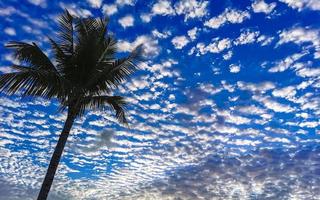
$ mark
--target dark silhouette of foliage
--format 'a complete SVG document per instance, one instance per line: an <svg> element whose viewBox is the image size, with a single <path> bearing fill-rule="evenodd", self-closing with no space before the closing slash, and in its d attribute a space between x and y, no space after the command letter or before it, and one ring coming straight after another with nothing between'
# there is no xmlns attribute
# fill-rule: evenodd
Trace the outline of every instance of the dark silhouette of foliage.
<svg viewBox="0 0 320 200"><path fill-rule="evenodd" d="M39 97L47 99L56 98L60 103L60 111L68 110L66 121L48 168L38 199L46 199L48 194L67 139L73 123L76 118L83 115L87 109L102 109L109 108L115 111L116 117L120 123L128 124L125 114L126 100L121 96L112 96L113 92L137 70L138 64L141 58L142 49L141 45L136 48L126 57L118 59L116 58L117 46L117 42L113 36L109 34L107 28L108 18L81 18L73 16L66 10L59 18L59 30L57 42L49 37L55 61L55 65L35 43L14 42L9 42L6 46L14 51L14 57L22 63L21 65L13 65L14 72L0 75L0 90L10 95L17 94L24 96Z"/></svg>

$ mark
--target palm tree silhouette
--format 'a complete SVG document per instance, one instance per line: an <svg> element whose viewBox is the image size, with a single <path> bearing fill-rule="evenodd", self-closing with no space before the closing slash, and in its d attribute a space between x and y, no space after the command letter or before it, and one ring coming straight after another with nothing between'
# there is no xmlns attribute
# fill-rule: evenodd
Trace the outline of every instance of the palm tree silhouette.
<svg viewBox="0 0 320 200"><path fill-rule="evenodd" d="M109 108L115 111L115 115L120 123L127 124L125 113L125 107L126 103L124 97L112 95L115 89L126 80L137 68L140 61L142 50L141 44L136 48L126 57L118 59L116 58L117 46L117 41L108 32L107 26L108 22L108 18L82 18L73 16L66 10L59 18L59 29L57 43L49 37L55 61L55 65L35 43L15 42L9 42L6 47L13 49L15 58L22 64L12 66L15 72L0 75L0 91L3 91L10 95L17 94L24 96L39 97L49 99L56 98L60 103L59 111L67 110L67 117L63 128L53 154L38 196L37 200L43 200L47 199L63 150L74 121L76 118L83 115L87 109L100 109Z"/></svg>

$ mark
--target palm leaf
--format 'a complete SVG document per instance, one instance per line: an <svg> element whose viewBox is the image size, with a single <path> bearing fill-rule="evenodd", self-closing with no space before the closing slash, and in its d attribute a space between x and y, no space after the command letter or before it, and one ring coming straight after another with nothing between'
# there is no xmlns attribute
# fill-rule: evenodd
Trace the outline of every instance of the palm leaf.
<svg viewBox="0 0 320 200"><path fill-rule="evenodd" d="M10 41L6 46L7 47L13 49L15 58L22 62L24 62L28 63L31 67L48 70L54 71L58 73L55 67L50 60L35 43L30 44L23 42Z"/></svg>
<svg viewBox="0 0 320 200"><path fill-rule="evenodd" d="M65 71L67 67L65 66L72 66L72 55L66 54L61 45L57 44L54 40L49 37L48 39L49 39L57 64L57 69L62 76L63 76L67 73Z"/></svg>
<svg viewBox="0 0 320 200"><path fill-rule="evenodd" d="M0 91L4 91L10 94L16 94L21 91L23 96L38 96L43 97L49 99L53 97L63 98L64 94L63 85L61 80L59 76L57 76L55 72L38 69L34 69L29 67L14 65L13 68L17 70L17 72L9 73L0 75Z"/></svg>
<svg viewBox="0 0 320 200"><path fill-rule="evenodd" d="M107 61L114 60L114 56L117 50L117 42L113 37L109 36L108 36L106 40L104 42L104 50L102 52L98 61L98 63L100 63L104 61Z"/></svg>
<svg viewBox="0 0 320 200"><path fill-rule="evenodd" d="M130 75L134 73L138 68L138 63L141 57L142 47L140 44L128 57L120 59L115 60L110 62L110 61L100 63L100 67L98 67L96 73L92 75L91 79L88 81L85 87L91 92L101 91L110 92L114 88L119 86L122 82L130 77Z"/></svg>
<svg viewBox="0 0 320 200"><path fill-rule="evenodd" d="M84 112L85 109L89 108L95 110L100 110L109 107L116 112L116 117L119 122L125 124L127 124L127 120L125 114L125 107L127 103L126 102L124 98L125 97L117 96L87 96L82 99L81 104L81 111L79 112Z"/></svg>
<svg viewBox="0 0 320 200"><path fill-rule="evenodd" d="M73 25L74 21L74 17L67 11L69 10L65 10L65 12L60 16L58 20L59 24L59 40L61 48L61 49L64 53L68 55L72 55L74 50L74 38L73 36L74 32Z"/></svg>

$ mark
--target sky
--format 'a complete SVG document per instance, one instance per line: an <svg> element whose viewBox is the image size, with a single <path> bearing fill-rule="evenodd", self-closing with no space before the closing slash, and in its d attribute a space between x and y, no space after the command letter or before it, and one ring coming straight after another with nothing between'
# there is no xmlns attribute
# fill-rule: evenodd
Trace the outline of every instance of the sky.
<svg viewBox="0 0 320 200"><path fill-rule="evenodd" d="M79 199L87 200L110 199L218 200L222 199L261 200L273 199L294 200L306 199L313 200L320 199L320 41L320 0L181 0L174 1L160 0L115 0L111 1L95 0L72 1L56 0L0 0L0 73L12 72L10 65L17 62L10 51L3 46L11 40L37 43L52 60L47 36L56 37L58 16L67 8L72 15L83 17L110 16L109 33L115 35L118 40L119 57L125 55L140 43L144 44L144 62L140 64L140 69L130 80L120 87L117 93L126 97L129 103L127 110L129 128L118 124L111 111L88 111L85 116L76 120L64 152L49 196L50 200ZM66 113L59 113L57 100L32 99L0 94L0 200L34 199L37 195L52 153L66 117Z"/></svg>

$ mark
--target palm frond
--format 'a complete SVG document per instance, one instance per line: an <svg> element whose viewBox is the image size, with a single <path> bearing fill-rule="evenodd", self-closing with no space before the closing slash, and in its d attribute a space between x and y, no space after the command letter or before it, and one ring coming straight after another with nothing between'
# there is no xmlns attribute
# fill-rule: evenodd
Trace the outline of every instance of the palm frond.
<svg viewBox="0 0 320 200"><path fill-rule="evenodd" d="M85 109L89 108L92 109L102 109L110 107L112 110L116 112L116 114L115 114L117 119L120 123L127 124L127 120L125 114L126 101L125 101L124 97L118 96L87 96L82 99L80 113L83 113Z"/></svg>
<svg viewBox="0 0 320 200"><path fill-rule="evenodd" d="M53 97L63 98L64 95L63 84L59 76L57 76L55 72L45 70L37 69L33 69L29 67L14 65L13 68L17 70L17 72L9 73L0 75L0 91L4 91L11 95L12 94L16 94L21 92L23 96L36 96L43 97L49 99Z"/></svg>
<svg viewBox="0 0 320 200"><path fill-rule="evenodd" d="M68 109L74 109L80 115L84 114L86 109L101 109L108 108L115 111L115 115L119 122L127 124L125 113L126 102L122 96L107 96L104 94L111 94L112 90L116 88L126 80L137 70L142 57L142 45L140 45L131 52L127 57L116 59L117 43L113 36L108 34L107 23L108 25L108 18L81 18L72 16L67 10L59 17L59 27L58 40L49 39L54 55L56 63L55 67L46 55L35 43L15 42L8 42L7 47L14 50L14 55L21 63L21 65L12 65L16 72L0 75L0 92L4 91L10 94L16 94L20 93L24 96L38 96L46 98L59 98L61 110Z"/></svg>
<svg viewBox="0 0 320 200"><path fill-rule="evenodd" d="M128 79L132 73L134 73L138 68L138 62L140 61L142 50L142 46L140 45L127 57L123 58L112 61L104 62L100 63L100 67L98 67L96 73L92 75L91 79L87 82L86 87L90 91L97 92L101 91L110 92L114 88L119 86L123 81Z"/></svg>
<svg viewBox="0 0 320 200"><path fill-rule="evenodd" d="M36 68L53 71L57 73L57 71L55 67L47 56L43 52L35 43L29 44L30 43L12 41L7 44L6 43L6 47L13 49L15 58L22 62L24 62L28 63L31 67Z"/></svg>
<svg viewBox="0 0 320 200"><path fill-rule="evenodd" d="M104 61L107 61L114 60L114 56L117 50L117 42L112 36L108 36L104 42L104 50L102 52L98 61L98 63L100 63Z"/></svg>
<svg viewBox="0 0 320 200"><path fill-rule="evenodd" d="M84 18L78 18L75 22L75 28L77 35L78 41L79 43L83 42L86 38L94 36L95 38L100 40L100 42L103 40L107 32L107 25L109 21L109 19L107 18L95 18L89 17L91 18L82 19Z"/></svg>
<svg viewBox="0 0 320 200"><path fill-rule="evenodd" d="M57 63L57 67L56 67L60 74L65 75L65 71L67 67L65 66L69 66L71 65L71 61L72 55L66 54L61 45L57 44L54 40L49 37L48 38L49 40Z"/></svg>
<svg viewBox="0 0 320 200"><path fill-rule="evenodd" d="M74 50L74 27L73 29L74 17L67 11L69 10L65 10L65 12L60 16L58 20L59 24L59 41L61 48L61 49L64 53L68 55L72 55Z"/></svg>

